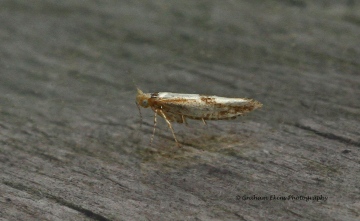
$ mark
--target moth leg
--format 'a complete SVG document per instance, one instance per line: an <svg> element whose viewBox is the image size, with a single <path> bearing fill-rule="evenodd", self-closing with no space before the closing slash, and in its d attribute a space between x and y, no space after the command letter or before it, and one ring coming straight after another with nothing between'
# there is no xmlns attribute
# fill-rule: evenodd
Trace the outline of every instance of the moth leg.
<svg viewBox="0 0 360 221"><path fill-rule="evenodd" d="M155 133L157 121L156 117L157 119L157 113L158 112L154 111L155 112L154 119L154 123L153 132L151 137L150 144L152 144Z"/></svg>
<svg viewBox="0 0 360 221"><path fill-rule="evenodd" d="M205 126L206 125L208 124L206 122L203 117L202 120Z"/></svg>
<svg viewBox="0 0 360 221"><path fill-rule="evenodd" d="M188 124L185 117L183 116L185 115L181 115L182 119L182 121L186 124L184 125L188 126Z"/></svg>
<svg viewBox="0 0 360 221"><path fill-rule="evenodd" d="M163 117L167 123L169 127L170 128L173 135L174 139L178 146L178 147L182 147L181 146L178 141L176 137L170 121L168 119L164 113L160 108L159 110L158 110Z"/></svg>

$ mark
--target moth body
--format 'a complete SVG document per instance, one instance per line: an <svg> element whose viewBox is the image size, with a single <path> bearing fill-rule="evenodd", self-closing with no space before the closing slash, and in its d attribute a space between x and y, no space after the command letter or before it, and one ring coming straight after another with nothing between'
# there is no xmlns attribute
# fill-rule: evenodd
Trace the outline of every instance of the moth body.
<svg viewBox="0 0 360 221"><path fill-rule="evenodd" d="M152 141L155 131L156 121L156 116L159 115L165 119L173 134L175 141L178 143L174 132L171 125L171 122L186 123L186 118L201 120L205 123L205 120L218 120L233 119L240 115L241 115L261 107L263 105L259 102L251 99L243 98L230 98L215 96L210 96L195 94L184 94L167 92L147 93L143 93L139 88L136 99L137 105L145 108L150 107L155 112L154 123L154 129L151 141Z"/></svg>

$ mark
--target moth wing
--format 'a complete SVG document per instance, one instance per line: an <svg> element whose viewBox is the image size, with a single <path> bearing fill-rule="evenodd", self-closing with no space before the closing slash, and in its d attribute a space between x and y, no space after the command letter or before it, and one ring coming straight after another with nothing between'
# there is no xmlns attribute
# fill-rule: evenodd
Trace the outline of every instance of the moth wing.
<svg viewBox="0 0 360 221"><path fill-rule="evenodd" d="M161 105L164 111L172 114L181 116L182 115L189 118L198 119L202 118L206 120L213 119L227 119L245 113L254 109L254 103L252 100L243 98L229 98L214 96L203 96L195 94L179 94L163 92L164 94L159 93L159 98L158 102L162 104Z"/></svg>

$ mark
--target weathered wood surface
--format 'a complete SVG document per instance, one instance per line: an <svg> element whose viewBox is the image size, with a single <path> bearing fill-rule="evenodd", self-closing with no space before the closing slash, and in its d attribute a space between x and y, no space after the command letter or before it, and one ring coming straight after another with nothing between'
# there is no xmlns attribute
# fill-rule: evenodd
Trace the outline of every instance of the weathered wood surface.
<svg viewBox="0 0 360 221"><path fill-rule="evenodd" d="M360 220L360 4L356 1L250 1L73 1L50 1L2 0L0 4L0 162L0 220L288 220ZM146 92L164 91L254 98L264 104L263 108L237 120L212 122L205 126L197 121L189 121L190 125L173 125L180 140L184 145L182 149L177 148L162 118L153 145L149 146L154 112L143 108L144 124L139 128L139 114L134 103L135 91L133 80ZM283 196L324 196L328 200L270 200L270 195ZM254 196L269 198L260 200L241 199Z"/></svg>

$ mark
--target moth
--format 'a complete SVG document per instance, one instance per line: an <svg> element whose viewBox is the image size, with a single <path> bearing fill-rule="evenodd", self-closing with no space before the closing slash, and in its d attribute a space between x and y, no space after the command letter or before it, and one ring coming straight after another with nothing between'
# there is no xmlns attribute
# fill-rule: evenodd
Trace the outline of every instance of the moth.
<svg viewBox="0 0 360 221"><path fill-rule="evenodd" d="M159 115L164 118L173 135L175 141L180 148L180 145L177 139L172 126L172 122L187 124L186 119L202 120L205 125L207 120L223 120L234 119L239 116L256 109L262 107L261 103L252 99L242 98L232 98L194 94L184 94L167 92L143 93L138 87L137 89L136 103L140 112L140 106L144 108L150 107L154 112L154 125L153 132L150 143L152 143L156 129L157 115Z"/></svg>

